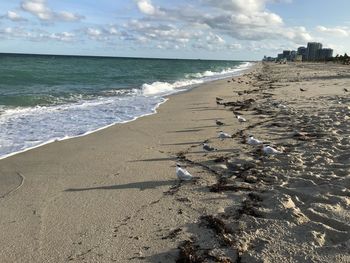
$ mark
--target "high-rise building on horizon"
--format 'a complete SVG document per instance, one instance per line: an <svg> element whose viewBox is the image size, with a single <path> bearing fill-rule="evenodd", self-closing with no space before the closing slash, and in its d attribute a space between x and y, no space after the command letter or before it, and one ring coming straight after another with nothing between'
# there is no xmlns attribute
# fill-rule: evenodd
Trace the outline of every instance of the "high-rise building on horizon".
<svg viewBox="0 0 350 263"><path fill-rule="evenodd" d="M327 48L322 48L324 49L320 49L318 53L318 60L328 60L328 59L333 57L333 49Z"/></svg>
<svg viewBox="0 0 350 263"><path fill-rule="evenodd" d="M302 61L306 61L307 59L307 48L303 46L302 46L298 48L297 51L297 55L301 55L302 57Z"/></svg>
<svg viewBox="0 0 350 263"><path fill-rule="evenodd" d="M319 50L323 49L322 48L322 44L317 42L311 42L307 43L307 61L317 61L318 59Z"/></svg>

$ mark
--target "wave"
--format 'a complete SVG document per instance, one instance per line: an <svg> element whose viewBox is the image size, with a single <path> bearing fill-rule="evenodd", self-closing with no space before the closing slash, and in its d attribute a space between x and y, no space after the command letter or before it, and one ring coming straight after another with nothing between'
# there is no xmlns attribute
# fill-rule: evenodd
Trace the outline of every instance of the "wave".
<svg viewBox="0 0 350 263"><path fill-rule="evenodd" d="M155 82L151 84L143 84L142 87L143 94L146 96L157 95L168 95L172 93L177 92L184 90L185 89L178 89L192 86L198 84L203 83L203 81L201 80L184 80L182 81L177 81L173 83L163 82Z"/></svg>
<svg viewBox="0 0 350 263"><path fill-rule="evenodd" d="M159 82L159 81L148 84L147 83L143 84L141 88L142 92L145 96L162 95L167 95L185 90L189 88L197 85L202 83L216 80L236 75L252 66L252 63L246 62L236 67L232 68L225 69L217 72L213 71L205 71L201 73L186 74L185 77L186 79L173 82L174 83L164 82Z"/></svg>
<svg viewBox="0 0 350 263"><path fill-rule="evenodd" d="M220 71L212 71L208 70L200 73L201 72L197 73L185 74L186 78L203 78L210 79L210 77L218 78L222 78L227 76L228 75L236 73L248 68L253 64L249 62L246 62L236 67L224 69Z"/></svg>

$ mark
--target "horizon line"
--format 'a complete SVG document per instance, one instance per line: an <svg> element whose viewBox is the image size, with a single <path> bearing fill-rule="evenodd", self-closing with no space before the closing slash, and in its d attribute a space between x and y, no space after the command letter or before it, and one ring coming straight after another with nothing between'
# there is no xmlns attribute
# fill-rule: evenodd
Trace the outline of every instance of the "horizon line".
<svg viewBox="0 0 350 263"><path fill-rule="evenodd" d="M115 58L136 59L144 59L175 60L194 60L215 61L244 61L251 62L260 61L258 60L252 60L232 59L233 60L225 59L212 59L192 58L171 58L151 57L141 57L115 56L95 55L81 55L75 54L77 55L71 54L57 54L37 53L26 53L6 52L0 52L0 56L6 55L19 56L50 56L67 57L71 57L102 58Z"/></svg>

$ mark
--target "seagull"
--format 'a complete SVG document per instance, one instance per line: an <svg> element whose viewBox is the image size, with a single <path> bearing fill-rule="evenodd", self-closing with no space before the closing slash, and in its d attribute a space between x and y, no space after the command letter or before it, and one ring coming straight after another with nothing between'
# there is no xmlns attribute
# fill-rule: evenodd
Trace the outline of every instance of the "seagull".
<svg viewBox="0 0 350 263"><path fill-rule="evenodd" d="M281 154L282 152L275 149L275 148L268 146L262 146L262 150L264 154L269 155L277 154Z"/></svg>
<svg viewBox="0 0 350 263"><path fill-rule="evenodd" d="M179 180L182 181L189 181L193 179L193 177L186 169L182 168L181 167L179 164L176 164L176 174Z"/></svg>
<svg viewBox="0 0 350 263"><path fill-rule="evenodd" d="M247 140L247 144L252 145L258 145L263 143L263 142L257 139L255 139L252 135L250 136L249 136Z"/></svg>
<svg viewBox="0 0 350 263"><path fill-rule="evenodd" d="M343 92L348 92L350 91L346 88L342 89L345 91Z"/></svg>
<svg viewBox="0 0 350 263"><path fill-rule="evenodd" d="M228 134L223 132L224 131L220 131L218 134L218 138L220 138L222 140L226 138L232 138L232 136Z"/></svg>
<svg viewBox="0 0 350 263"><path fill-rule="evenodd" d="M215 151L218 150L213 147L208 145L209 144L203 143L203 150L209 152Z"/></svg>
<svg viewBox="0 0 350 263"><path fill-rule="evenodd" d="M220 126L224 125L224 123L218 120L216 120L216 125Z"/></svg>
<svg viewBox="0 0 350 263"><path fill-rule="evenodd" d="M305 89L301 88L300 87L300 91L305 92L303 91L307 91Z"/></svg>
<svg viewBox="0 0 350 263"><path fill-rule="evenodd" d="M246 122L246 119L244 117L237 115L236 118L237 118L239 122Z"/></svg>

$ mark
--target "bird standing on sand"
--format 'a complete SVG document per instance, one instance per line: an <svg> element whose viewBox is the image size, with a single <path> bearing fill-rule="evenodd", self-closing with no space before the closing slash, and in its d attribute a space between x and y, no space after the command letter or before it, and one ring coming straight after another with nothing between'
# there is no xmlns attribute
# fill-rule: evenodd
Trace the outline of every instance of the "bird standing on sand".
<svg viewBox="0 0 350 263"><path fill-rule="evenodd" d="M305 92L306 90L302 88L300 88L301 93L302 92Z"/></svg>
<svg viewBox="0 0 350 263"><path fill-rule="evenodd" d="M236 119L237 118L239 122L246 122L246 119L243 117L239 115L236 115Z"/></svg>
<svg viewBox="0 0 350 263"><path fill-rule="evenodd" d="M350 91L346 88L342 89L345 91L343 92L348 92Z"/></svg>
<svg viewBox="0 0 350 263"><path fill-rule="evenodd" d="M264 154L269 155L277 154L281 154L282 152L277 150L277 149L274 148L269 146L262 146L262 150Z"/></svg>
<svg viewBox="0 0 350 263"><path fill-rule="evenodd" d="M176 164L176 174L179 180L182 181L189 181L193 179L193 177L186 169L182 168L181 167L179 164Z"/></svg>
<svg viewBox="0 0 350 263"><path fill-rule="evenodd" d="M262 144L262 141L259 140L254 138L252 135L250 135L247 140L247 144L252 145L258 145Z"/></svg>
<svg viewBox="0 0 350 263"><path fill-rule="evenodd" d="M226 138L232 138L232 136L228 134L223 132L224 131L220 131L218 134L218 138L220 138L222 140Z"/></svg>
<svg viewBox="0 0 350 263"><path fill-rule="evenodd" d="M218 120L214 121L216 122L216 125L220 126L224 125L224 123Z"/></svg>
<svg viewBox="0 0 350 263"><path fill-rule="evenodd" d="M203 150L209 152L215 151L218 150L213 147L208 145L209 144L203 143Z"/></svg>

